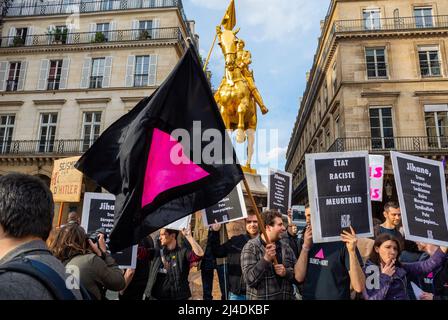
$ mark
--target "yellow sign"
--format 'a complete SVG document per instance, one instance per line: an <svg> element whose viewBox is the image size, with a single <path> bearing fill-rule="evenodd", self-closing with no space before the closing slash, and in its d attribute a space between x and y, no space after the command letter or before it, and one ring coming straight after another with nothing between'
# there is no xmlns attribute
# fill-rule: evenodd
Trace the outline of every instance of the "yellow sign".
<svg viewBox="0 0 448 320"><path fill-rule="evenodd" d="M82 180L83 176L81 172L77 170L74 166L80 157L72 157L54 161L54 167L52 175L51 183L50 187L53 194L54 202L80 202Z"/></svg>

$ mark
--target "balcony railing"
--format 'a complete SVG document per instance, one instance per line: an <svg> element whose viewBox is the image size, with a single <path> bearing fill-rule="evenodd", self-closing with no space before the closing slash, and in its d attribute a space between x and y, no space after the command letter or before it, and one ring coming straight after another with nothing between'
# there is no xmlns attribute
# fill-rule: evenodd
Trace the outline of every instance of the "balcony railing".
<svg viewBox="0 0 448 320"><path fill-rule="evenodd" d="M404 137L382 138L361 137L343 138L336 139L332 146L329 148L328 152L362 151L366 150L373 153L386 153L390 151L413 152L443 152L448 153L448 136L442 136L438 137Z"/></svg>
<svg viewBox="0 0 448 320"><path fill-rule="evenodd" d="M16 140L0 142L0 156L10 156L19 155L23 156L30 155L52 155L81 154L87 150L94 142L90 140L86 140L79 139L75 140Z"/></svg>
<svg viewBox="0 0 448 320"><path fill-rule="evenodd" d="M85 1L77 0L79 1L62 0L49 2L48 0L41 1L37 0L33 1L29 1L21 5L14 5L9 8L6 16L24 16L47 15L51 15L79 13L85 13L102 11L125 10L130 9L153 8L161 8L178 7L183 14L183 9L181 0L121 0Z"/></svg>
<svg viewBox="0 0 448 320"><path fill-rule="evenodd" d="M440 15L436 16L426 16L426 23L422 23L421 17L408 17L386 18L370 20L358 19L360 20L343 20L335 21L334 26L335 32L357 32L361 31L368 32L389 31L412 30L447 28L448 26L448 15Z"/></svg>
<svg viewBox="0 0 448 320"><path fill-rule="evenodd" d="M55 34L40 34L26 36L30 40L20 43L14 42L14 37L4 37L0 38L1 47L18 47L41 46L66 45L81 44L95 44L115 42L138 41L178 40L183 45L185 45L182 39L182 34L179 27L173 27L169 28L156 28L145 30L141 29L119 30L99 32L85 32L69 33L56 36Z"/></svg>

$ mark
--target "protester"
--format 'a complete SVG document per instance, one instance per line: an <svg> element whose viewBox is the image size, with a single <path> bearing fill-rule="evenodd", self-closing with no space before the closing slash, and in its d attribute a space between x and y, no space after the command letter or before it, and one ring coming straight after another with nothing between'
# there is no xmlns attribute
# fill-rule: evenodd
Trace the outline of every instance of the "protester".
<svg viewBox="0 0 448 320"><path fill-rule="evenodd" d="M158 253L151 263L150 268L148 282L145 291L145 299L152 300L185 300L191 297L191 293L188 280L189 271L192 265L203 257L204 252L198 243L194 239L191 234L191 230L189 226L187 229L183 229L182 233L192 248L183 247L179 247L177 240L178 231L164 228L160 230L160 241L161 247Z"/></svg>
<svg viewBox="0 0 448 320"><path fill-rule="evenodd" d="M282 241L283 241L290 246L294 254L295 260L297 260L299 256L300 252L300 241L298 233L298 227L293 223L292 218L292 211L293 210L289 209L287 214L288 218L288 224L287 229L283 236L282 237Z"/></svg>
<svg viewBox="0 0 448 320"><path fill-rule="evenodd" d="M137 251L137 260L135 269L127 269L124 276L126 282L126 286L124 290L120 291L119 300L143 300L143 297L149 275L149 266L152 259L155 251L154 246L154 242L151 236L149 235L140 241Z"/></svg>
<svg viewBox="0 0 448 320"><path fill-rule="evenodd" d="M404 248L404 236L399 232L402 220L401 217L401 212L400 207L398 203L393 201L390 201L385 204L383 213L385 220L383 223L374 227L374 239L376 239L378 235L385 233L392 235L400 241L401 248Z"/></svg>
<svg viewBox="0 0 448 320"><path fill-rule="evenodd" d="M295 266L295 278L299 283L303 283L303 300L350 300L350 283L356 292L361 293L365 284L365 278L361 267L362 261L361 257L357 248L357 240L355 232L352 227L350 233L345 231L341 234L342 242L319 243L313 244L312 237L311 212L309 207L306 207L305 212L307 223L303 244L299 258Z"/></svg>
<svg viewBox="0 0 448 320"><path fill-rule="evenodd" d="M248 216L245 220L246 230L245 234L234 236L224 243L220 245L219 236L219 232L221 228L221 224L216 224L212 225L212 231L210 233L210 241L213 255L216 257L227 257L228 274L229 284L229 300L246 300L246 285L242 275L241 264L241 252L248 241L258 236L259 229L258 226L258 221L256 215L252 212L248 212Z"/></svg>
<svg viewBox="0 0 448 320"><path fill-rule="evenodd" d="M116 291L123 290L125 286L125 280L121 271L113 258L107 252L104 234L100 233L95 243L88 238L83 228L76 223L71 223L61 228L57 234L50 248L53 254L66 265L68 269L76 268L79 272L79 277L80 283L90 294L92 298L99 300L105 299L106 290Z"/></svg>
<svg viewBox="0 0 448 320"><path fill-rule="evenodd" d="M70 211L68 215L67 222L68 224L73 223L81 224L81 219L79 215L76 211Z"/></svg>
<svg viewBox="0 0 448 320"><path fill-rule="evenodd" d="M246 295L248 300L291 300L295 297L293 296L294 262L294 255L290 247L281 243L280 239L281 235L285 230L283 223L282 216L278 211L269 210L263 213L263 218L268 239L265 239L265 235L260 235L253 239L249 240L243 248L241 255L241 265L243 277L246 284ZM275 259L277 259L278 264L274 264Z"/></svg>
<svg viewBox="0 0 448 320"><path fill-rule="evenodd" d="M427 260L413 263L400 263L398 259L401 253L401 249L399 240L390 234L386 233L378 236L375 240L374 249L369 259L364 268L367 279L365 289L363 293L365 299L372 300L410 300L407 288L406 277L416 278L435 271L443 265L447 248L444 247L440 248Z"/></svg>
<svg viewBox="0 0 448 320"><path fill-rule="evenodd" d="M61 281L64 285L67 279L64 266L48 249L45 243L52 228L54 207L52 195L49 189L39 178L17 173L13 173L0 177L0 300L33 300L74 299L82 299L80 291L74 287L73 289L58 285ZM55 286L56 290L50 290L49 285Z"/></svg>

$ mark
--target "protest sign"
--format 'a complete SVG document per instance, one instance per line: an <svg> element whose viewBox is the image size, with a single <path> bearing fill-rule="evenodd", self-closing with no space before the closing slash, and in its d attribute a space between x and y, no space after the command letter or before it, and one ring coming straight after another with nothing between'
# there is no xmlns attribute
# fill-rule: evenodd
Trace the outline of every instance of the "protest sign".
<svg viewBox="0 0 448 320"><path fill-rule="evenodd" d="M50 186L50 189L53 195L54 202L80 202L83 173L74 168L74 164L78 161L80 157L72 157L70 158L66 158L54 161L54 165L52 175Z"/></svg>
<svg viewBox="0 0 448 320"><path fill-rule="evenodd" d="M182 231L183 229L187 229L191 222L192 215L189 215L172 223L164 227L166 229L177 230Z"/></svg>
<svg viewBox="0 0 448 320"><path fill-rule="evenodd" d="M373 237L373 226L371 209L368 152L347 152L345 153L306 154L306 163L309 199L310 199L311 219L313 230L313 239L315 243L339 241L341 232L352 226L359 237Z"/></svg>
<svg viewBox="0 0 448 320"><path fill-rule="evenodd" d="M371 196L371 201L383 202L383 190L384 168L384 163L385 157L380 155L369 155L370 176Z"/></svg>
<svg viewBox="0 0 448 320"><path fill-rule="evenodd" d="M114 224L115 195L103 193L85 193L82 214L82 226L88 234L93 233L102 227L106 234L106 245L109 241L109 236ZM137 245L113 254L112 256L121 269L130 268L135 269L137 257Z"/></svg>
<svg viewBox="0 0 448 320"><path fill-rule="evenodd" d="M268 209L277 210L283 214L287 214L288 209L291 207L292 187L292 174L287 172L283 172L278 170L269 169L268 186L268 200L267 198Z"/></svg>
<svg viewBox="0 0 448 320"><path fill-rule="evenodd" d="M243 219L247 217L247 211L246 206L244 200L242 189L239 183L231 192L229 195L220 201L216 204L210 207L203 210L203 221L205 225L209 226L215 223L221 224L237 220Z"/></svg>
<svg viewBox="0 0 448 320"><path fill-rule="evenodd" d="M409 240L429 243L441 246L448 246L448 210L446 186L443 166L442 162L427 159L408 155L396 152L391 152L391 156L395 179L402 217L405 238Z"/></svg>

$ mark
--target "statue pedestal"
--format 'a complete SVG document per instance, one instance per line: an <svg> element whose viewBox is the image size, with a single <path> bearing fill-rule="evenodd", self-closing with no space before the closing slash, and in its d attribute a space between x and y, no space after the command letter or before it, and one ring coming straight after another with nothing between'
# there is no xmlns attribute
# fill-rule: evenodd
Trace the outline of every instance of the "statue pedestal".
<svg viewBox="0 0 448 320"><path fill-rule="evenodd" d="M262 208L267 206L267 187L263 184L261 180L261 175L257 174L244 173L251 192L257 205L258 209L261 214ZM232 222L226 224L226 226L229 239L234 236L246 233L244 220L240 220ZM246 190L243 181L240 184L242 188L245 202L246 206L248 212L255 212Z"/></svg>

